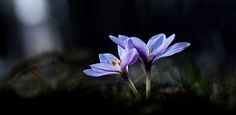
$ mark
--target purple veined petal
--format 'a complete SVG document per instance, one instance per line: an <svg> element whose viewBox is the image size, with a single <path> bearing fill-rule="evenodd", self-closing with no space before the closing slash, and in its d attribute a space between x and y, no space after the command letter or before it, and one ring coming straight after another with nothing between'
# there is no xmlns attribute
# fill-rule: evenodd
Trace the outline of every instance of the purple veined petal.
<svg viewBox="0 0 236 115"><path fill-rule="evenodd" d="M127 51L118 45L117 46L118 50L118 54L120 58L121 60L122 58L126 52Z"/></svg>
<svg viewBox="0 0 236 115"><path fill-rule="evenodd" d="M176 43L168 48L167 48L165 52L164 51L162 55L161 53L161 55L156 57L154 60L155 61L161 58L170 56L174 54L178 53L182 51L189 46L190 46L190 43L186 42L179 42L177 43Z"/></svg>
<svg viewBox="0 0 236 115"><path fill-rule="evenodd" d="M131 50L132 49L136 47L134 46L131 39L128 39L124 41L125 49L126 52Z"/></svg>
<svg viewBox="0 0 236 115"><path fill-rule="evenodd" d="M134 47L133 49L131 49L128 53L127 52L121 60L122 60L121 66L121 70L123 70L129 65L130 65L134 64L137 60L139 56L137 51Z"/></svg>
<svg viewBox="0 0 236 115"><path fill-rule="evenodd" d="M148 53L152 53L155 49L156 51L160 46L166 39L166 38L165 34L158 34L150 38L147 44L147 48L148 47L150 52Z"/></svg>
<svg viewBox="0 0 236 115"><path fill-rule="evenodd" d="M160 48L155 49L152 53L152 56L155 57L165 51L166 49L171 43L174 39L175 38L175 34L173 34L170 36L165 40L163 42L159 47Z"/></svg>
<svg viewBox="0 0 236 115"><path fill-rule="evenodd" d="M122 41L124 41L128 39L129 39L129 37L124 35L118 35L119 40L120 39L122 39Z"/></svg>
<svg viewBox="0 0 236 115"><path fill-rule="evenodd" d="M98 72L106 72L108 71L100 70L102 69L92 68L93 71Z"/></svg>
<svg viewBox="0 0 236 115"><path fill-rule="evenodd" d="M118 61L118 58L113 55L109 53L102 53L104 54L99 54L99 59L101 63L113 64L112 63L112 61Z"/></svg>
<svg viewBox="0 0 236 115"><path fill-rule="evenodd" d="M143 61L145 61L147 59L148 55L148 48L146 44L141 40L140 39L135 37L131 37L130 40L132 42L128 42L129 46L132 47L136 48L138 52L140 57L142 60Z"/></svg>
<svg viewBox="0 0 236 115"><path fill-rule="evenodd" d="M99 69L99 72L105 71L110 72L120 72L120 68L117 67L112 65L113 64L101 63L95 63L97 64L93 64L89 66L95 71L98 71Z"/></svg>
<svg viewBox="0 0 236 115"><path fill-rule="evenodd" d="M131 54L131 57L129 57L130 59L129 65L131 65L135 63L138 59L139 58L139 54L135 48L134 48L130 50Z"/></svg>
<svg viewBox="0 0 236 115"><path fill-rule="evenodd" d="M91 69L87 69L83 71L84 73L85 74L92 77L100 77L106 75L115 74L119 74L121 73L115 72L107 72L103 71L105 72L100 72L94 71Z"/></svg>
<svg viewBox="0 0 236 115"><path fill-rule="evenodd" d="M111 35L109 35L110 39L115 43L123 48L125 48L124 43L124 41L122 37L121 39Z"/></svg>

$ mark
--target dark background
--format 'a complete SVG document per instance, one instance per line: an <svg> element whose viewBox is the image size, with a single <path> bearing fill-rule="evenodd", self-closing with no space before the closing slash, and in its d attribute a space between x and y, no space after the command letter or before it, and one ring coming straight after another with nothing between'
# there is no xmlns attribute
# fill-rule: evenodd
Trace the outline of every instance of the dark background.
<svg viewBox="0 0 236 115"><path fill-rule="evenodd" d="M199 51L216 47L214 43L215 41L220 43L222 48L227 55L234 56L234 33L236 25L236 7L235 9L236 2L233 0L161 0L98 0L67 0L69 1L61 0L53 3L50 1L51 10L53 17L63 39L66 50L77 49L86 47L97 52L102 51L115 45L109 41L108 35L117 35L121 34L129 36L136 36L146 41L152 36L159 33L164 33L168 36L174 33L176 34L176 38L175 42L180 41L187 41L192 43L190 49L194 51ZM9 53L9 47L17 48L19 44L17 46L17 41L21 41L18 37L20 28L11 7L7 7L4 4L5 1L1 0L1 5L5 7L1 7L1 13L0 18L1 30L0 34L1 38L0 45L1 46L0 51L1 56L7 56ZM67 3L67 11L64 13L60 10L58 6L63 6L63 3Z"/></svg>
<svg viewBox="0 0 236 115"><path fill-rule="evenodd" d="M50 24L52 24L57 31L62 40L63 53L76 52L78 56L84 52L89 52L90 56L87 59L88 63L80 63L79 66L87 69L92 62L97 62L98 60L97 54L100 53L110 52L116 54L116 45L109 39L108 35L118 36L119 34L138 37L147 42L150 37L159 33L165 33L167 37L174 33L176 36L174 42L178 42L183 41L192 43L185 53L187 53L192 63L196 64L202 74L214 79L218 79L220 81L222 77L225 79L236 74L235 48L236 12L236 0L56 0L58 1L48 0L50 8ZM21 33L22 27L15 15L14 8L12 1L0 0L0 69L2 74L1 77L6 77L11 70L12 61L20 61L25 59ZM36 101L26 100L26 104L32 105L35 102L43 105L45 101L50 103L47 107L52 105L65 103L68 104L77 102L80 103L87 103L86 107L90 107L91 103L95 103L95 106L99 106L101 102L105 107L109 107L110 102L103 102L102 97L93 98L91 95L84 99L80 96L83 90L81 92L57 93L48 98L36 98ZM192 109L205 104L204 102L192 101L198 105L189 107ZM24 100L22 100L10 94L15 99L12 101L19 101L20 105ZM11 98L3 92L1 92L3 99L7 98ZM127 111L130 110L120 107L116 111L122 110ZM220 72L221 77L213 78L214 76L219 75L218 72ZM74 99L78 96L80 99L74 102ZM68 99L60 103L58 100L64 99ZM116 104L109 108L113 108L117 107ZM172 101L168 101L169 105L171 105ZM168 108L165 110L174 109L172 108ZM81 74L82 69L75 71L80 71ZM91 97L93 99L87 102ZM134 107L130 109L138 109ZM214 106L211 111L214 111ZM180 60L179 65L182 64ZM186 104L183 108L188 106ZM181 58L180 56L175 59Z"/></svg>

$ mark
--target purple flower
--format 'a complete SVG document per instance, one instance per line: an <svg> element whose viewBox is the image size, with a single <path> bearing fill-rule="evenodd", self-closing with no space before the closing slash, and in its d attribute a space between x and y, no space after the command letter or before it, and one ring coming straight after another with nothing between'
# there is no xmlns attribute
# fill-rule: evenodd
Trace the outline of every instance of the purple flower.
<svg viewBox="0 0 236 115"><path fill-rule="evenodd" d="M124 35L118 35L118 38L114 36L110 35L109 34L110 39L114 42L119 46L123 48L123 49L127 49L127 44L128 46L127 41L127 40L130 38Z"/></svg>
<svg viewBox="0 0 236 115"><path fill-rule="evenodd" d="M190 43L186 42L179 42L169 47L169 46L174 39L175 35L176 34L173 34L167 38L166 38L165 34L157 34L149 39L149 40L146 45L143 41L136 37L128 37L123 35L119 35L118 38L117 38L113 36L109 36L111 40L117 44L119 46L126 49L128 51L133 48L137 49L139 56L140 59L143 63L142 67L143 67L146 77L146 97L148 98L150 94L151 86L151 77L150 70L151 72L152 63L159 59L164 58L162 57L167 57L180 52L182 51L190 45Z"/></svg>
<svg viewBox="0 0 236 115"><path fill-rule="evenodd" d="M131 80L128 75L128 65L134 64L137 60L139 56L137 51L135 48L129 49L127 48L125 49L119 46L118 47L118 52L120 59L109 53L99 54L100 63L98 63L90 65L91 69L87 69L83 71L86 75L93 77L100 77L105 75L114 74L120 74L127 82L130 88L134 94L138 97L139 97L139 94L136 88ZM127 43L126 41L125 43Z"/></svg>
<svg viewBox="0 0 236 115"><path fill-rule="evenodd" d="M165 34L158 34L150 38L147 44L146 45L143 41L136 37L128 37L123 35L119 35L118 38L114 37L115 36L110 36L111 40L121 47L124 48L136 48L139 54L140 58L143 63L147 63L151 64L157 60L164 57L170 56L174 54L178 53L182 51L190 45L190 43L186 42L179 42L169 47L168 47L174 39L175 35L176 34L173 34L167 38L166 38ZM127 41L129 43L124 43Z"/></svg>
<svg viewBox="0 0 236 115"><path fill-rule="evenodd" d="M128 72L128 65L134 64L138 58L138 54L136 49L134 49L134 48L128 51L119 46L118 47L118 52L120 59L119 59L113 55L109 53L99 54L100 63L98 63L90 65L91 69L87 69L83 71L86 75L93 77L98 77L111 74L123 74Z"/></svg>

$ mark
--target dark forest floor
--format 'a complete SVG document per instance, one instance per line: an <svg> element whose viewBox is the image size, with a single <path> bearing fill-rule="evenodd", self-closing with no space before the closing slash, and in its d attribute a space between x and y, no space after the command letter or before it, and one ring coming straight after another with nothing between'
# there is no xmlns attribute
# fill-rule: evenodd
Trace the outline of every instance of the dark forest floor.
<svg viewBox="0 0 236 115"><path fill-rule="evenodd" d="M126 88L121 79L109 77L105 78L90 78L83 75L82 70L86 68L90 64L94 61L89 61L93 55L86 53L81 53L78 55L69 56L71 55L63 56L58 54L48 55L48 54L41 57L29 60L23 61L13 67L5 79L2 79L0 91L0 102L2 107L9 109L9 112L14 112L12 110L20 109L20 111L24 111L33 110L34 112L41 111L53 111L58 112L62 111L70 113L72 112L90 114L94 113L105 114L136 114L141 115L145 114L166 113L190 113L190 114L198 112L205 113L205 112L216 113L220 112L227 113L236 113L235 109L227 107L227 102L221 101L213 101L206 95L199 95L195 92L191 90L178 90L174 92L163 92L153 89L152 96L147 100L144 95L139 98L135 98L130 91ZM144 86L141 85L137 88L143 91L142 87Z"/></svg>

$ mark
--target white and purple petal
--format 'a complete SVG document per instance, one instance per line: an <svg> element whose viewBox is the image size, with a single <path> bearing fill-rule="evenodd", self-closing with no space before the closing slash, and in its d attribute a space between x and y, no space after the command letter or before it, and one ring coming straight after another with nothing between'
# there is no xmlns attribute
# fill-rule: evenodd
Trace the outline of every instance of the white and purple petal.
<svg viewBox="0 0 236 115"><path fill-rule="evenodd" d="M190 43L186 42L178 42L180 43L176 43L168 48L167 48L165 52L162 52L164 53L154 59L154 61L155 61L161 58L170 56L174 54L178 53L182 51L189 46L190 46Z"/></svg>
<svg viewBox="0 0 236 115"><path fill-rule="evenodd" d="M118 45L117 46L118 50L118 54L120 58L121 59L124 55L126 52L127 51Z"/></svg>
<svg viewBox="0 0 236 115"><path fill-rule="evenodd" d="M120 68L117 67L112 65L113 64L101 63L98 63L94 64L90 65L90 66L93 70L98 71L99 69L99 73L101 71L116 72L120 72Z"/></svg>
<svg viewBox="0 0 236 115"><path fill-rule="evenodd" d="M166 49L171 43L174 39L175 38L175 34L173 34L170 36L165 40L163 42L158 48L154 49L153 48L152 56L155 57L159 55L165 51Z"/></svg>
<svg viewBox="0 0 236 115"><path fill-rule="evenodd" d="M165 56L170 56L176 53L178 53L182 51L189 46L190 46L190 43L186 42L179 42L177 43L176 43L168 48L162 55L162 56L167 57Z"/></svg>
<svg viewBox="0 0 236 115"><path fill-rule="evenodd" d="M158 34L150 38L147 44L147 46L149 49L150 50L154 50L158 48L160 48L158 47L162 44L165 39L166 41L166 38L165 34Z"/></svg>
<svg viewBox="0 0 236 115"><path fill-rule="evenodd" d="M109 34L110 39L115 43L123 48L125 48L125 44L124 43L125 37L122 36L122 38L120 34L120 37L117 38L117 37L110 35Z"/></svg>
<svg viewBox="0 0 236 115"><path fill-rule="evenodd" d="M128 39L124 41L125 47L126 52L127 51L131 51L130 50L136 47L134 46L131 39Z"/></svg>
<svg viewBox="0 0 236 115"><path fill-rule="evenodd" d="M121 70L124 71L128 65L130 65L134 64L137 60L139 56L137 50L135 48L131 49L129 52L128 50L128 54L127 52L121 60L122 60L121 66Z"/></svg>
<svg viewBox="0 0 236 115"><path fill-rule="evenodd" d="M114 62L118 61L118 58L113 55L109 53L102 53L104 54L99 54L99 59L101 63L113 64L112 63L112 61L116 61Z"/></svg>
<svg viewBox="0 0 236 115"><path fill-rule="evenodd" d="M91 69L87 69L83 71L86 75L93 77L100 77L106 75L115 74L119 74L121 73L115 72L111 72L105 71L101 72L95 71Z"/></svg>
<svg viewBox="0 0 236 115"><path fill-rule="evenodd" d="M130 40L132 42L128 42L129 47L131 47L136 48L139 54L139 55L143 62L144 61L147 59L148 55L148 48L146 44L141 40L140 39L135 37L131 37Z"/></svg>
<svg viewBox="0 0 236 115"><path fill-rule="evenodd" d="M124 35L118 35L118 39L121 39L123 41L127 40L129 37Z"/></svg>

